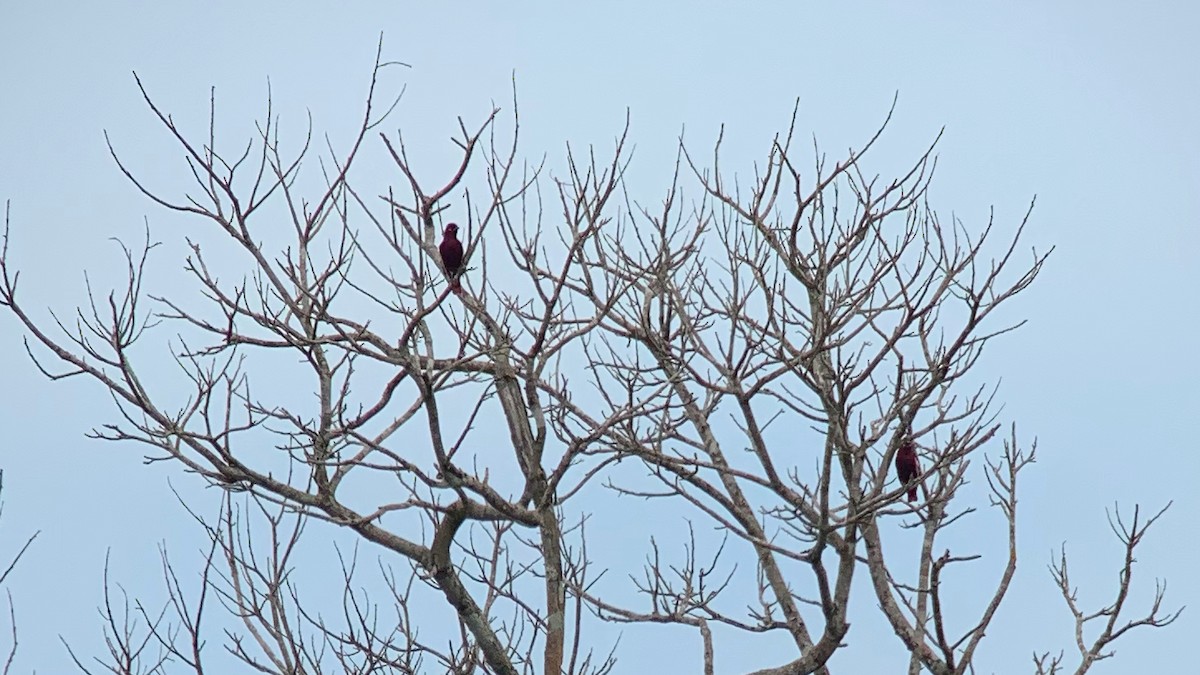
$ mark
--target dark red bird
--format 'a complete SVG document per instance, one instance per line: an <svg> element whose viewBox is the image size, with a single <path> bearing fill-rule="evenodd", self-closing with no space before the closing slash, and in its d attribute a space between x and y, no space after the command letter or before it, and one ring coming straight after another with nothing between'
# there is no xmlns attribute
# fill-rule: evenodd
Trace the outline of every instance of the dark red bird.
<svg viewBox="0 0 1200 675"><path fill-rule="evenodd" d="M899 448L895 456L895 467L897 476L902 486L908 486L907 501L912 502L917 500L918 493L916 479L920 472L918 460L913 443L905 440Z"/></svg>
<svg viewBox="0 0 1200 675"><path fill-rule="evenodd" d="M461 288L458 276L462 265L464 252L462 244L457 238L458 226L454 223L450 223L445 227L443 239L439 246L439 250L446 273L449 281L450 289L457 294L461 294Z"/></svg>

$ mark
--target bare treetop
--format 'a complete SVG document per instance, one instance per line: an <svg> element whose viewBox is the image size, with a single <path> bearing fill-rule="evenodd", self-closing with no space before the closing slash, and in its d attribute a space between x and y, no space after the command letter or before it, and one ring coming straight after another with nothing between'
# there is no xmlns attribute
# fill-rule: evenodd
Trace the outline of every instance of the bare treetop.
<svg viewBox="0 0 1200 675"><path fill-rule="evenodd" d="M137 79L147 105L185 157L195 183L185 194L160 192L146 167L128 166L110 143L118 167L149 200L190 217L189 229L164 235L187 243L192 290L166 292L145 276L154 238L124 250L129 283L113 293L89 288L89 304L72 319L41 316L22 304L6 231L0 266L0 301L25 326L38 367L52 379L84 375L111 393L117 415L94 431L95 438L140 443L148 463L167 462L224 489L215 518L188 507L212 541L200 589L189 589L162 552L169 607L135 625L107 607L111 672L215 672L208 641L261 672L615 673L621 650L592 638L599 621L670 624L700 639L679 656L681 672L714 672L723 652L751 653L763 633L787 635L794 652L758 674L826 673L834 651L854 648L851 594L869 592L853 611L877 606L909 657L906 672L967 673L1011 583L1017 562L1018 479L1036 455L999 416L995 385L969 378L989 343L1021 325L997 313L1034 283L1050 253L1027 250L1020 242L1034 206L1016 223L971 223L941 216L928 201L936 141L895 179L871 174L870 155L892 116L860 147L835 161L799 142L798 109L747 179L721 165L723 133L709 152L682 142L665 194L648 202L628 179L630 121L610 149L567 149L563 172L521 159L517 101L472 123L462 120L452 145L457 167L441 177L418 171L400 134L379 131L396 103L376 107L377 61L358 133L346 149L327 144L319 165L324 189L306 193L298 177L312 166L310 147L282 148L272 106L248 146L184 132ZM305 562L292 554L302 533L345 531L380 547L384 593L358 592L353 556L332 579L347 589L340 610L307 606L288 572ZM1129 552L1115 604L1093 615L1077 606L1064 555L1050 570L1076 620L1081 674L1131 627L1169 625L1161 590L1144 618L1125 618L1134 551L1149 526L1137 514L1115 528ZM1007 525L991 534L1008 553L991 588L969 588L971 614L945 611L953 589L945 570L981 556L945 535L986 497ZM590 548L589 517L611 508L671 539L687 533L682 551L661 550L655 537L635 556ZM177 368L169 389L132 348L135 343L170 347ZM369 151L391 160L390 189L370 195L358 168ZM221 634L201 622L207 592L229 613ZM211 234L238 248L239 274L224 273L235 259L214 254ZM907 529L921 538L915 559L893 543ZM1040 674L1067 666L1032 646ZM1096 618L1108 622L1091 644L1082 631ZM639 664L620 660L620 672L639 672Z"/></svg>

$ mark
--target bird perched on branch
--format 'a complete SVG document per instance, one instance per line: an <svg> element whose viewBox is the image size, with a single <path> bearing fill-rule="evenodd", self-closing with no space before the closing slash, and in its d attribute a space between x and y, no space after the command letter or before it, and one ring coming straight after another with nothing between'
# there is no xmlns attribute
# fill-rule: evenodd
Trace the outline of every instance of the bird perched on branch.
<svg viewBox="0 0 1200 675"><path fill-rule="evenodd" d="M910 503L917 500L918 493L916 479L920 472L918 461L914 445L911 440L905 440L900 446L895 456L895 467L897 476L902 486L908 486L907 498Z"/></svg>
<svg viewBox="0 0 1200 675"><path fill-rule="evenodd" d="M444 228L443 239L439 246L439 250L443 265L448 278L450 290L457 294L462 294L461 286L458 277L462 265L464 252L462 244L457 237L458 226L454 223L450 223Z"/></svg>

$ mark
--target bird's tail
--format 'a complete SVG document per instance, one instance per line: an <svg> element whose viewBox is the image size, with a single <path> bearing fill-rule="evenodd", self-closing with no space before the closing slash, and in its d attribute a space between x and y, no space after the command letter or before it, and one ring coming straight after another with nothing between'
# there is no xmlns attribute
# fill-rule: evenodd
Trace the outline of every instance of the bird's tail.
<svg viewBox="0 0 1200 675"><path fill-rule="evenodd" d="M918 495L918 491L915 485L909 488L907 496L909 502L913 502L917 501Z"/></svg>

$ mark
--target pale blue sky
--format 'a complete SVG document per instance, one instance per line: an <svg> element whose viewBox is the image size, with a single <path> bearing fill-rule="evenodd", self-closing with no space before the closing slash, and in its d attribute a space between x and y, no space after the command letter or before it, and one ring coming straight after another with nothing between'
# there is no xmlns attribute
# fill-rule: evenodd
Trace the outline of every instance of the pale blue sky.
<svg viewBox="0 0 1200 675"><path fill-rule="evenodd" d="M385 35L385 56L414 66L390 73L390 91L407 84L406 98L393 122L433 166L460 114L470 122L509 100L514 72L520 96L524 156L560 158L565 142L609 145L630 109L637 152L631 177L659 191L681 127L693 144L706 150L725 123L728 167L758 158L799 97L801 133L814 134L831 157L870 136L898 90L898 112L874 165L881 173L902 166L946 126L931 201L977 228L994 205L1000 224L1015 224L1035 193L1038 199L1027 244L1058 248L1040 280L1008 310L1030 324L987 350L979 372L1001 382L1002 421L1016 421L1022 439L1039 438L1040 460L1025 477L1019 577L987 643L982 672L1027 672L1032 649L1071 649L1071 623L1044 569L1052 549L1067 540L1082 598L1094 608L1109 597L1120 559L1103 514L1113 503L1176 504L1140 551L1134 612L1143 608L1156 576L1170 579L1168 605L1190 605L1180 621L1165 631L1135 632L1117 644L1118 658L1093 672L1176 672L1200 631L1196 486L1200 471L1193 430L1200 405L1196 351L1200 241L1200 10L1185 2L813 3L622 2L598 3L430 3L188 2L22 3L0 0L0 200L12 200L13 244L28 307L67 310L84 300L82 268L111 280L121 267L111 236L137 239L147 217L157 239L170 239L177 220L141 197L116 170L103 143L106 129L129 162L170 189L184 177L180 156L145 109L129 71L134 71L181 124L199 133L207 122L209 89L216 86L219 120L231 139L248 137L263 112L267 77L286 131L301 132L310 109L316 131L344 140L357 123L378 35ZM82 379L50 384L27 361L15 321L0 315L0 422L7 439L0 451L5 483L0 559L35 528L42 534L11 585L21 632L18 672L67 672L59 633L86 652L101 649L96 615L105 550L112 546L113 575L132 592L157 597L157 543L165 540L182 559L195 548L195 534L166 484L189 485L175 466L142 466L140 450L85 440L85 430L110 418L110 400ZM845 672L894 672L897 640L876 624L850 640L880 640L879 661L835 660ZM621 646L632 651L654 647L627 628ZM737 660L726 651L719 665L731 672ZM160 259L163 271L179 268L177 257ZM875 610L860 596L862 622Z"/></svg>

